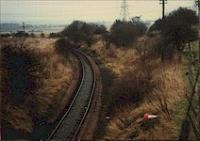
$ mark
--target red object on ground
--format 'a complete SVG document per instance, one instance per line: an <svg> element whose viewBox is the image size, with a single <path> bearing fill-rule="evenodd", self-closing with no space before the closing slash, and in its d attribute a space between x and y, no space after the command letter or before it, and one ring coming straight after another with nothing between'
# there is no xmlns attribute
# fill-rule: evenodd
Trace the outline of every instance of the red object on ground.
<svg viewBox="0 0 200 141"><path fill-rule="evenodd" d="M157 118L159 117L156 115L152 115L145 113L143 119L145 121L146 121Z"/></svg>
<svg viewBox="0 0 200 141"><path fill-rule="evenodd" d="M145 113L143 118L145 122L146 121L149 120L149 115L146 113Z"/></svg>

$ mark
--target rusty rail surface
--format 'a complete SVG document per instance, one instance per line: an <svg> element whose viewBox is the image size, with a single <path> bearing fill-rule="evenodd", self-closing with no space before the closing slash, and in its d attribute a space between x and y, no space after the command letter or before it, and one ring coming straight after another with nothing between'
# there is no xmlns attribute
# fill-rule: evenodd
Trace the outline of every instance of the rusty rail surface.
<svg viewBox="0 0 200 141"><path fill-rule="evenodd" d="M95 92L98 87L96 83L98 79L93 65L86 54L78 50L72 49L71 52L80 60L81 64L82 73L82 77L80 85L67 111L62 117L61 119L53 130L48 137L47 140L76 140L77 135L78 136L82 126L90 110Z"/></svg>

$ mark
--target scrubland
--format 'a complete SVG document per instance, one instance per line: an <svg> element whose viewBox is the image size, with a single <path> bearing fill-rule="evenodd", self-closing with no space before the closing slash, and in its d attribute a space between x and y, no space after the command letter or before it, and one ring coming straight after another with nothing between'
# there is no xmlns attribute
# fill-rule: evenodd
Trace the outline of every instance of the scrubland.
<svg viewBox="0 0 200 141"><path fill-rule="evenodd" d="M162 64L160 58L156 52L154 47L158 46L159 37L142 37L133 45L127 48L118 48L112 45L106 49L102 41L99 41L92 46L91 50L96 53L105 68L111 71L115 77L111 78L109 86L104 86L103 101L105 111L101 118L101 124L97 132L99 132L98 138L103 139L177 139L178 135L176 134L178 129L177 126L182 126L177 124L177 107L185 98L185 93L186 87L183 69L183 64L179 61L175 55ZM145 113L158 115L157 119L146 123L142 121ZM183 118L185 115L178 115Z"/></svg>
<svg viewBox="0 0 200 141"><path fill-rule="evenodd" d="M179 127L181 126L179 121L184 117L184 112L177 113L177 108L182 109L182 104L185 99L186 86L183 69L183 64L176 55L171 56L162 64L160 60L160 56L156 52L156 46L159 46L159 37L147 37L145 36L140 38L132 45L128 47L117 47L112 44L107 48L101 38L88 49L95 52L96 56L102 63L101 67L110 71L114 77L106 78L109 84L103 84L103 90L102 99L103 111L101 115L98 130L99 134L96 138L103 139L148 139L164 139L177 139ZM7 90L11 87L9 84L10 72L9 67L5 67L10 63L5 62L1 62L1 76L4 83L1 88L2 94L2 123L8 127L31 133L35 125L44 121L48 122L55 118L55 112L58 108L59 104L62 99L66 89L70 86L70 82L74 77L74 68L70 55L67 59L57 53L54 47L56 39L34 38L36 39L27 38L25 42L23 43L14 39L0 39L4 46L9 46L9 48L16 48L17 53L17 46L24 46L21 55L26 54L24 58L30 61L36 59L36 66L33 64L30 76L34 78L34 89L25 89L21 100L13 100L13 96L16 92ZM146 113L158 115L158 118L149 122L143 122L143 115ZM104 80L106 75L102 74Z"/></svg>
<svg viewBox="0 0 200 141"><path fill-rule="evenodd" d="M55 114L62 99L66 92L74 75L74 67L72 62L73 60L70 55L66 57L60 55L54 50L55 39L35 38L26 38L24 42L19 38L1 38L1 69L0 67L2 84L1 86L2 104L1 113L3 128L6 127L24 132L31 133L35 125L43 122L47 122L54 118Z"/></svg>

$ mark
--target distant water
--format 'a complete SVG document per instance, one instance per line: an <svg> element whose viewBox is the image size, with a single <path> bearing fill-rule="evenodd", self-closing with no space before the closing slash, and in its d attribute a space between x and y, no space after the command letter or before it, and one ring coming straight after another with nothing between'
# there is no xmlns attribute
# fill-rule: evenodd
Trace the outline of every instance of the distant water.
<svg viewBox="0 0 200 141"><path fill-rule="evenodd" d="M60 32L66 27L62 26L55 26L51 27L45 27L37 28L35 32L34 30L33 33L39 33L37 32L41 33L45 33L49 34L50 33L55 33ZM32 32L32 30L27 31L30 32Z"/></svg>
<svg viewBox="0 0 200 141"><path fill-rule="evenodd" d="M52 33L56 33L62 31L65 27L65 25L26 25L25 27L25 31L29 33L39 34L41 33L45 33L47 34ZM15 32L19 31L23 30L22 25L18 24L10 23L4 23L2 24L1 25L0 32L3 33L17 33Z"/></svg>
<svg viewBox="0 0 200 141"><path fill-rule="evenodd" d="M47 34L52 33L56 33L62 31L67 25L68 24L64 25L36 25L26 24L25 27L25 31L29 33L39 34L41 33L45 33ZM23 26L21 22L21 24L17 23L0 23L0 32L3 33L16 33L17 31L21 31L23 30ZM111 22L92 22L96 24L101 24L105 25L108 30L109 30L114 21L109 21Z"/></svg>

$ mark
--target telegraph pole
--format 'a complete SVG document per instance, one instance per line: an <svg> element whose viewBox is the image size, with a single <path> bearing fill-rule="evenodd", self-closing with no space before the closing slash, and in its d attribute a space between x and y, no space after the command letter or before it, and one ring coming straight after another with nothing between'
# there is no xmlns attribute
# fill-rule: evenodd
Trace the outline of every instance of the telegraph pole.
<svg viewBox="0 0 200 141"><path fill-rule="evenodd" d="M198 67L200 67L200 0L196 0L198 13L198 19L199 23L198 28L198 39L199 53ZM199 87L197 89L198 97L199 99L198 98L199 104L199 109L200 107L200 87L196 86ZM198 127L200 130L200 114L198 117L199 121L198 122L199 127Z"/></svg>
<svg viewBox="0 0 200 141"><path fill-rule="evenodd" d="M166 18L165 17L165 4L167 4L167 0L160 0L160 4L162 4L162 19Z"/></svg>
<svg viewBox="0 0 200 141"><path fill-rule="evenodd" d="M159 0L160 2L161 5L162 3L162 20L166 19L165 18L165 4L167 4L167 0ZM165 54L164 47L164 43L161 48L161 61L164 62L164 52Z"/></svg>
<svg viewBox="0 0 200 141"><path fill-rule="evenodd" d="M198 9L197 8L198 12L198 20L199 18L198 22L199 20L198 31L198 37L199 43L198 41L199 47L199 66L200 64L200 0L196 0L197 5Z"/></svg>
<svg viewBox="0 0 200 141"><path fill-rule="evenodd" d="M121 14L120 14L122 18L123 21L126 21L128 17L128 5L127 0L123 0L122 2L121 9Z"/></svg>

